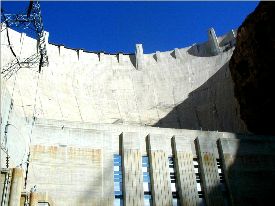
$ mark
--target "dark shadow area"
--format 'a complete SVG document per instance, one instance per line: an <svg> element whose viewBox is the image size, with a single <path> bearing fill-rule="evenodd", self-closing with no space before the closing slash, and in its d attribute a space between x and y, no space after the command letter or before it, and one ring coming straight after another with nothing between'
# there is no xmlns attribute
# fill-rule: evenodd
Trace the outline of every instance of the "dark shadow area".
<svg viewBox="0 0 275 206"><path fill-rule="evenodd" d="M204 42L206 43L195 44L190 47L187 51L189 55L200 57L208 57L215 56L211 51L211 49L209 43L210 42ZM232 37L227 36L223 38L219 44L221 52L225 52L229 50L233 47L235 46L235 39Z"/></svg>
<svg viewBox="0 0 275 206"><path fill-rule="evenodd" d="M169 54L175 59L176 59L175 50L174 50Z"/></svg>
<svg viewBox="0 0 275 206"><path fill-rule="evenodd" d="M210 205L225 205L248 206L253 206L274 205L274 197L275 188L274 190L275 174L275 136L264 136L236 135L236 139L219 139L217 143L222 170L224 178L221 179L221 183L212 188L208 193L208 198L213 200L217 198L217 194L222 194L222 204L214 203ZM224 188L223 190L222 183L224 182Z"/></svg>
<svg viewBox="0 0 275 206"><path fill-rule="evenodd" d="M169 113L154 125L154 127L188 129L216 131L237 132L241 133L247 131L245 126L239 117L238 105L234 97L233 84L229 70L228 63L226 63L211 77L201 86L190 93L187 99L178 105Z"/></svg>
<svg viewBox="0 0 275 206"><path fill-rule="evenodd" d="M193 45L187 50L188 54L193 55L191 56L204 57L209 57L214 55L212 53L211 55L210 49L208 43L209 42L204 42L206 43L195 44Z"/></svg>
<svg viewBox="0 0 275 206"><path fill-rule="evenodd" d="M234 52L230 61L230 69L235 86L234 93L239 103L241 116L250 131L256 134L264 134L275 135L274 119L275 113L275 103L274 80L275 72L274 68L275 46L275 2L260 2L255 11L248 16L238 30L236 45Z"/></svg>
<svg viewBox="0 0 275 206"><path fill-rule="evenodd" d="M153 54L153 57L157 63L157 58L156 54Z"/></svg>
<svg viewBox="0 0 275 206"><path fill-rule="evenodd" d="M136 67L136 55L134 54L130 55L129 56L130 60L133 66Z"/></svg>
<svg viewBox="0 0 275 206"><path fill-rule="evenodd" d="M219 44L220 46L224 47L225 52L226 51L230 49L236 45L236 40L232 38L233 39L229 39L225 37Z"/></svg>

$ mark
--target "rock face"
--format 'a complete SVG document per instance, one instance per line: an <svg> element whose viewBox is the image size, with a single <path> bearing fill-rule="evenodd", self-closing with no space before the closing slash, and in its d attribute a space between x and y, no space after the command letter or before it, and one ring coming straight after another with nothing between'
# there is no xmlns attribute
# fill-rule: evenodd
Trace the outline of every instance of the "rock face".
<svg viewBox="0 0 275 206"><path fill-rule="evenodd" d="M260 2L255 11L248 16L238 30L237 37L237 44L229 64L230 69L234 83L234 93L240 105L240 109L241 117L245 122L249 131L258 134L268 134L275 135L275 129L274 121L275 113L275 80L274 82L275 73L275 2Z"/></svg>

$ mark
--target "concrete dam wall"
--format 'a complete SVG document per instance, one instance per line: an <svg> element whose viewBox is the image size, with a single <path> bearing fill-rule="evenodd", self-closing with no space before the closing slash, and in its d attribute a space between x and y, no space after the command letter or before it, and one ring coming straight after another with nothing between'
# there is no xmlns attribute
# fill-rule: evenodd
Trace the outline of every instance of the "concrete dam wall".
<svg viewBox="0 0 275 206"><path fill-rule="evenodd" d="M217 38L213 29L209 30L207 42L194 45L186 48L144 55L142 45L137 43L135 54L107 54L103 52L91 52L66 48L64 46L47 43L50 66L43 67L40 73L37 65L30 65L28 60L36 59L36 40L8 28L6 32L1 32L1 180L0 188L1 205L58 206L124 206L233 205L266 205L272 194L275 167L273 161L275 156L274 137L248 135L246 127L240 119L238 105L234 98L232 81L228 66L235 44L235 30ZM11 46L16 56L11 53ZM17 62L22 62L19 68Z"/></svg>
<svg viewBox="0 0 275 206"><path fill-rule="evenodd" d="M69 49L59 45L47 44L50 66L43 68L41 73L37 73L38 67L27 68L28 65L12 72L8 68L15 59L10 50L7 38L6 32L1 32L1 61L4 72L2 80L5 84L14 101L14 109L24 117L30 117L34 116L38 118L99 123L145 125L173 128L196 129L233 132L247 132L246 128L239 117L239 110L233 94L233 88L228 63L234 49L234 30L221 37L216 38L214 30L210 30L208 42L194 45L186 48L163 52L158 52L151 54L143 54L142 44L136 45L136 54L108 54L101 52L91 52ZM36 40L8 28L11 46L22 62L31 57L36 53Z"/></svg>

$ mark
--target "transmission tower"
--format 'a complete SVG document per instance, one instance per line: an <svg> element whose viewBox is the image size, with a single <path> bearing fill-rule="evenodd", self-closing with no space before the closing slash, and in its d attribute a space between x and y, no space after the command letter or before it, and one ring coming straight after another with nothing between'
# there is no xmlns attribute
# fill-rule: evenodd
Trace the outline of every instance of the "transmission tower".
<svg viewBox="0 0 275 206"><path fill-rule="evenodd" d="M39 72L41 72L42 67L48 66L49 63L48 58L46 46L45 35L42 18L41 14L41 10L39 1L30 1L28 9L26 14L8 14L1 10L1 21L2 25L5 25L10 28L15 27L22 27L25 29L31 29L35 31L37 39L38 45L38 50L37 54L35 54L27 58L20 62L16 55L11 46L7 28L7 32L8 42L9 43L11 51L15 58L13 61L3 67L2 73L5 78L9 78L21 68L24 67L29 67L27 68L39 66Z"/></svg>

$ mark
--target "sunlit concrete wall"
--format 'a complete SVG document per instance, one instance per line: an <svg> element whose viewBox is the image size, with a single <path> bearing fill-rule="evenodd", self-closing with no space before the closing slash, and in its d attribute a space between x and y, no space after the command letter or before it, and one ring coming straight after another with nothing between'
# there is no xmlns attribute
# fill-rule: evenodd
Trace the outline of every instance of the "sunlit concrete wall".
<svg viewBox="0 0 275 206"><path fill-rule="evenodd" d="M12 95L8 90L4 82L1 82L1 163L1 167L15 167L23 163L26 159L28 154L28 150L30 142L31 127L32 123L32 118L29 119L24 116L16 109L21 107L20 102L14 102ZM8 154L9 158L7 160L7 154Z"/></svg>
<svg viewBox="0 0 275 206"><path fill-rule="evenodd" d="M143 54L142 45L137 45L135 54L111 54L91 52L80 50L69 49L59 45L47 44L47 49L49 57L49 67L43 68L41 73L37 72L39 68L21 68L17 73L7 80L2 76L2 81L6 83L8 89L14 101L14 109L24 117L30 117L34 116L38 118L101 123L147 125L153 125L161 127L212 130L235 132L246 132L246 128L240 119L238 106L234 98L233 87L231 78L227 63L231 57L234 47L234 30L219 38L210 36L209 41L181 49L176 49L165 52L158 52L150 54ZM18 60L22 61L36 53L36 40L8 28L11 46L17 55ZM10 50L7 39L6 31L1 33L1 69L5 71L11 61L15 59ZM212 47L219 44L219 53L213 53Z"/></svg>
<svg viewBox="0 0 275 206"><path fill-rule="evenodd" d="M151 157L152 173L152 177L158 190L156 188L153 196L157 205L170 205L172 198L168 165L168 157L173 155L171 143L173 135L180 139L186 139L189 143L189 147L192 148L192 155L191 159L197 157L194 141L197 136L215 139L219 137L230 138L235 138L235 134L227 133L207 132L191 130L183 130L134 126L101 124L84 124L80 122L69 122L50 120L37 119L36 124L34 125L31 139L29 165L27 169L27 191L29 191L35 184L38 192L48 192L53 201L57 205L113 205L114 198L113 159L113 154L121 154L123 159L124 189L125 205L143 205L143 180L141 164L141 157L145 155ZM166 196L160 196L160 190L166 191ZM162 181L162 174L165 178L165 182ZM197 191L195 184L193 190ZM161 166L162 170L157 169ZM160 156L165 153L164 157ZM151 152L157 153L156 155Z"/></svg>

